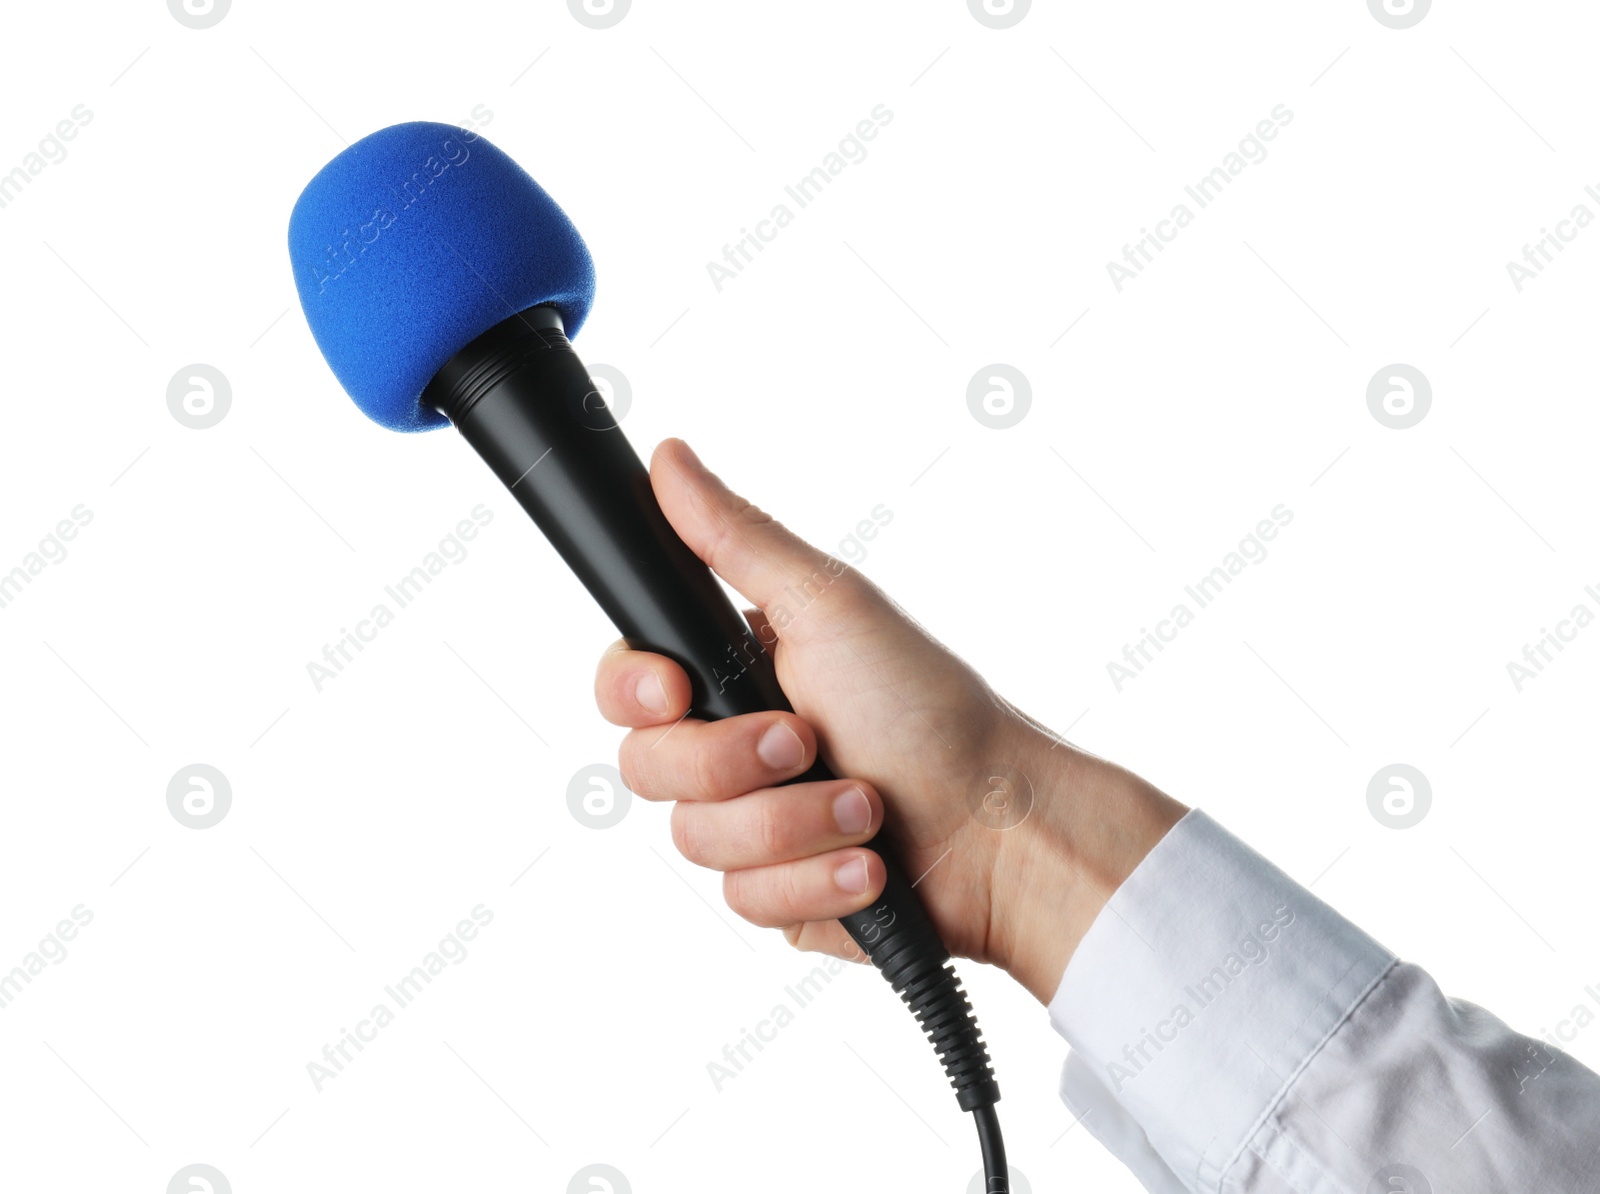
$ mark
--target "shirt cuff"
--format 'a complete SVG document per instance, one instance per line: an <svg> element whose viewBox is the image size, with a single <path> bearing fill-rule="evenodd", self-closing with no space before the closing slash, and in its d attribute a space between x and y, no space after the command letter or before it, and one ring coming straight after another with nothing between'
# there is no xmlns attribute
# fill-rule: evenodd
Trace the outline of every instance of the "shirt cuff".
<svg viewBox="0 0 1600 1194"><path fill-rule="evenodd" d="M1074 1050L1063 1073L1061 1095L1079 1119L1153 1191L1214 1191L1303 1068L1396 962L1394 955L1197 809L1171 829L1108 901L1080 943L1048 1008L1052 1024Z"/></svg>

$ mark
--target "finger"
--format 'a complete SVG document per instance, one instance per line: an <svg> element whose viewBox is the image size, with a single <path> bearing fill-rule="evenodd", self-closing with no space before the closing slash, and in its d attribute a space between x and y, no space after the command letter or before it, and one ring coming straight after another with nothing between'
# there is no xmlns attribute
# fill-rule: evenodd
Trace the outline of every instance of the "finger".
<svg viewBox="0 0 1600 1194"><path fill-rule="evenodd" d="M791 946L802 951L820 953L859 964L866 964L870 959L839 922L835 920L824 922L809 922L783 927L782 932Z"/></svg>
<svg viewBox="0 0 1600 1194"><path fill-rule="evenodd" d="M751 713L710 723L689 717L666 727L635 729L624 738L619 754L621 770L629 789L648 800L717 801L772 786L803 773L816 758L816 738L809 726L793 713Z"/></svg>
<svg viewBox="0 0 1600 1194"><path fill-rule="evenodd" d="M849 779L820 781L759 790L722 802L679 802L673 810L671 821L674 843L686 859L706 868L727 871L797 860L870 840L883 819L881 798L867 783Z"/></svg>
<svg viewBox="0 0 1600 1194"><path fill-rule="evenodd" d="M869 905L882 890L885 882L885 866L877 854L857 846L809 858L770 866L731 871L724 876L724 898L731 909L745 919L762 927L782 927L802 922L832 920L854 913Z"/></svg>
<svg viewBox="0 0 1600 1194"><path fill-rule="evenodd" d="M666 516L685 543L722 578L763 609L771 609L786 592L816 594L828 591L841 577L850 575L847 566L806 542L726 486L715 474L709 472L683 440L669 439L658 445L651 462L652 487Z"/></svg>
<svg viewBox="0 0 1600 1194"><path fill-rule="evenodd" d="M691 697L690 680L682 668L668 657L630 648L625 640L619 640L604 651L597 669L594 686L596 699L603 717L614 724L633 728L675 723L688 710Z"/></svg>

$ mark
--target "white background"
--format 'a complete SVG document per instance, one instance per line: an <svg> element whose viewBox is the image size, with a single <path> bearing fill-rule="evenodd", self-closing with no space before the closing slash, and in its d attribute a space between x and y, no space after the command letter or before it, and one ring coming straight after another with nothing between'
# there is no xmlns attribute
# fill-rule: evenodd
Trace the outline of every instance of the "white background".
<svg viewBox="0 0 1600 1194"><path fill-rule="evenodd" d="M580 825L564 795L577 769L612 759L619 734L593 712L588 685L611 627L455 433L389 435L357 413L321 361L294 300L284 230L297 191L347 141L399 120L470 118L555 194L590 242L601 285L579 352L628 376L636 447L681 433L739 489L829 547L880 502L894 512L863 568L1029 712L1213 814L1396 951L1525 1032L1552 1031L1600 980L1594 909L1596 627L1518 693L1505 665L1600 583L1592 523L1596 230L1585 230L1519 294L1505 268L1600 182L1592 135L1593 6L1450 3L1397 32L1361 4L1039 4L1010 30L987 29L960 3L651 3L596 31L557 4L238 3L199 32L143 2L8 6L0 90L0 172L12 169L80 103L93 119L0 213L8 429L0 453L0 572L17 565L80 503L93 520L0 614L6 762L0 844L0 970L19 964L80 903L94 921L0 1013L6 1189L161 1191L186 1164L213 1164L237 1190L560 1190L590 1162L619 1168L633 1190L965 1189L977 1144L910 1019L872 972L843 975L720 1094L705 1066L780 1001L811 963L722 908L719 881L671 851L663 809L638 804L608 832ZM1135 1189L1054 1095L1063 1048L1039 1007L1001 974L963 966L1001 1077L1009 1150L1036 1190ZM1120 693L1105 667L1280 502L1294 520L1254 565ZM305 666L481 502L495 519L435 583L320 693ZM319 1094L305 1068L479 903L495 918L454 965ZM881 103L894 115L857 162L720 293L705 267ZM1105 267L1281 103L1294 117L1256 161L1119 294ZM1434 804L1415 829L1387 829L1367 809L1368 780L1395 761L1427 775ZM1367 410L1368 379L1398 361L1427 375L1433 406L1416 427L1391 431ZM167 782L195 761L220 768L233 788L228 816L200 832L168 813ZM1027 375L1033 406L1012 429L986 428L967 410L968 379L996 361ZM194 431L168 413L168 380L196 361L223 371L233 402L220 424ZM1600 1026L1567 1047L1600 1063Z"/></svg>

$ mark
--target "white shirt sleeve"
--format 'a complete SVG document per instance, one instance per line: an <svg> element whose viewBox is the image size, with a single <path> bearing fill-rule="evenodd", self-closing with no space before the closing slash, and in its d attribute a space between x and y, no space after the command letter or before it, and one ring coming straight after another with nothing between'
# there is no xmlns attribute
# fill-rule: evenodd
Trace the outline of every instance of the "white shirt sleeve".
<svg viewBox="0 0 1600 1194"><path fill-rule="evenodd" d="M1049 1007L1052 1024L1071 1046L1060 1090L1071 1113L1156 1194L1446 1194L1501 1191L1600 1192L1600 1078L1563 1053L1519 1034L1479 1007L1445 998L1424 970L1403 962L1198 810L1173 828L1110 899L1079 946Z"/></svg>

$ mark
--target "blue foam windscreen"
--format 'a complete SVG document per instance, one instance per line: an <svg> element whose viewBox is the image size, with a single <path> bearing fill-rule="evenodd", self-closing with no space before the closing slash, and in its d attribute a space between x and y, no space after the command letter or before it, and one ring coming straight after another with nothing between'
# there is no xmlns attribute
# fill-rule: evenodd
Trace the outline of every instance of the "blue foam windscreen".
<svg viewBox="0 0 1600 1194"><path fill-rule="evenodd" d="M337 378L365 414L395 430L420 431L447 424L445 417L419 404L420 393L443 364L481 333L522 310L546 303L559 309L569 337L580 329L594 298L594 269L588 250L567 215L519 165L480 135L446 124L417 121L384 128L345 148L315 175L296 202L289 222L289 249L298 294L314 338Z"/></svg>

